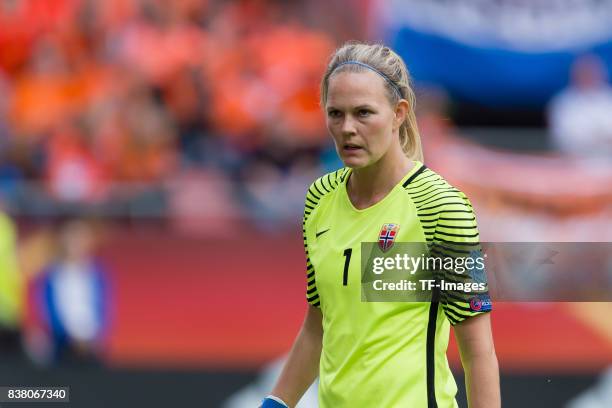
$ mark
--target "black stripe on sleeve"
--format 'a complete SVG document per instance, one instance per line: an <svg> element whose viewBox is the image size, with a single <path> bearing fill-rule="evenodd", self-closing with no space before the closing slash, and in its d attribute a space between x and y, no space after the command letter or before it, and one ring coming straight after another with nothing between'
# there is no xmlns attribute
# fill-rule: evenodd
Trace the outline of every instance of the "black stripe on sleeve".
<svg viewBox="0 0 612 408"><path fill-rule="evenodd" d="M324 196L325 194L319 189L317 185L317 181L316 181L312 184L316 190L320 195L320 196Z"/></svg>
<svg viewBox="0 0 612 408"><path fill-rule="evenodd" d="M454 192L453 191L445 190L441 191L433 191L426 195L428 196L424 198L421 200L417 200L419 201L413 199L414 203L419 207L422 205L424 205L439 199L446 198L455 198L457 194L449 194ZM447 194L446 196L438 197L443 194ZM435 199L433 198L436 197Z"/></svg>
<svg viewBox="0 0 612 408"><path fill-rule="evenodd" d="M445 220L462 221L475 221L475 217L467 218L462 218L444 217L440 217L437 219L441 220Z"/></svg>
<svg viewBox="0 0 612 408"><path fill-rule="evenodd" d="M324 177L323 177L319 179L321 188L325 191L325 194L331 192L326 186L324 182Z"/></svg>
<svg viewBox="0 0 612 408"><path fill-rule="evenodd" d="M306 201L307 201L311 204L315 206L317 205L317 203L313 201L308 197L306 197Z"/></svg>
<svg viewBox="0 0 612 408"><path fill-rule="evenodd" d="M474 238L480 235L478 234L480 233L470 234L458 234L448 233L440 231L436 231L436 234L439 234L444 236L453 237L470 238Z"/></svg>
<svg viewBox="0 0 612 408"><path fill-rule="evenodd" d="M340 181L343 182L344 182L344 180L346 176L349 172L348 170L347 170L343 172L341 176L340 174Z"/></svg>
<svg viewBox="0 0 612 408"><path fill-rule="evenodd" d="M417 181L422 184L420 184L417 186L409 186L405 188L409 193L414 194L419 194L423 193L427 191L433 187L437 188L444 187L449 187L449 185L443 181L439 177L433 180L426 180L429 178L437 175L433 174L430 176L424 176Z"/></svg>
<svg viewBox="0 0 612 408"><path fill-rule="evenodd" d="M413 181L415 184L405 187L406 190L412 193L419 193L424 190L419 190L425 186L434 185L433 183L440 182L440 183L435 185L447 185L440 176L435 173L431 172L431 174L427 175L423 175L416 180Z"/></svg>
<svg viewBox="0 0 612 408"><path fill-rule="evenodd" d="M472 214L473 216L473 211L469 210L448 210L440 211L432 213L420 213L420 210L417 210L419 217L424 216L431 216L438 215L441 213L465 213Z"/></svg>
<svg viewBox="0 0 612 408"><path fill-rule="evenodd" d="M476 229L477 227L476 225L464 226L457 226L447 225L439 223L439 224L436 226L440 228L455 229Z"/></svg>
<svg viewBox="0 0 612 408"><path fill-rule="evenodd" d="M455 324L459 323L459 321L455 319L451 316L448 314L446 314L446 316L451 323L453 325L457 325Z"/></svg>
<svg viewBox="0 0 612 408"><path fill-rule="evenodd" d="M449 308L445 308L445 312L446 316L452 315L457 321L462 321L472 316L472 314L465 314L454 310Z"/></svg>
<svg viewBox="0 0 612 408"><path fill-rule="evenodd" d="M469 296L465 296L464 298L460 297L458 294L450 292L446 291L448 292L444 292L445 301L448 303L454 303L452 304L461 303L468 303L469 301ZM453 301L449 302L448 299L453 299ZM468 295L464 292L462 294Z"/></svg>
<svg viewBox="0 0 612 408"><path fill-rule="evenodd" d="M432 254L439 255L445 257L456 257L456 255L451 254L451 252L455 254L465 255L469 255L471 251L469 250L461 250L457 248L453 247L448 247L441 244L438 238L432 245L431 250Z"/></svg>
<svg viewBox="0 0 612 408"><path fill-rule="evenodd" d="M427 169L426 165L422 164L422 166L411 176L404 182L402 186L405 188L406 187L420 174L425 170Z"/></svg>
<svg viewBox="0 0 612 408"><path fill-rule="evenodd" d="M439 193L448 192L459 192L455 188L446 186L446 185L442 183L439 185L432 185L418 193L423 193L421 194L413 196L413 200L427 196L432 197L434 196L434 193L439 194Z"/></svg>
<svg viewBox="0 0 612 408"><path fill-rule="evenodd" d="M417 192L418 191L411 191L411 194L414 194L413 199L419 198L432 193L434 189L435 190L437 190L451 188L453 187L450 187L444 183L432 183L428 185L424 187L424 189ZM408 187L407 190L412 188Z"/></svg>
<svg viewBox="0 0 612 408"><path fill-rule="evenodd" d="M318 196L313 192L311 188L309 188L308 191L316 200L320 200L320 196ZM314 183L313 184L314 186Z"/></svg>
<svg viewBox="0 0 612 408"><path fill-rule="evenodd" d="M327 176L327 181L330 191L334 189L334 188L331 181L331 173L328 173ZM323 181L322 182L323 184Z"/></svg>
<svg viewBox="0 0 612 408"><path fill-rule="evenodd" d="M461 202L453 201L449 202L443 202L439 204L432 206L421 208L419 208L419 212L422 211L428 210L441 207L444 206L454 205L465 206L465 203ZM442 212L448 212L450 211L445 210ZM452 197L455 198L457 197Z"/></svg>
<svg viewBox="0 0 612 408"><path fill-rule="evenodd" d="M445 302L447 310L450 307L457 309L459 311L473 312L470 308L465 306L461 306L458 302Z"/></svg>

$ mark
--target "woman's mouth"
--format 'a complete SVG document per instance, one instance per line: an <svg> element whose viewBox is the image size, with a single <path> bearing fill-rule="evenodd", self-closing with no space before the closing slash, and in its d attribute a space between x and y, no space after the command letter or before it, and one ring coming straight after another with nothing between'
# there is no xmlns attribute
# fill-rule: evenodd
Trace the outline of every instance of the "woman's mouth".
<svg viewBox="0 0 612 408"><path fill-rule="evenodd" d="M344 144L343 147L343 151L348 152L354 152L358 151L362 149L360 146L352 144Z"/></svg>

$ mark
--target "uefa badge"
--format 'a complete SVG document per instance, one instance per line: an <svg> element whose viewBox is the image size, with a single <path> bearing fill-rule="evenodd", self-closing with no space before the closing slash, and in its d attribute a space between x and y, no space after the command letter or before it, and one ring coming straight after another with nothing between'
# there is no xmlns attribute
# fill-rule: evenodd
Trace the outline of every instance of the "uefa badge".
<svg viewBox="0 0 612 408"><path fill-rule="evenodd" d="M385 252L393 246L394 242L399 230L399 224L388 223L383 225L378 238L378 244L381 250Z"/></svg>

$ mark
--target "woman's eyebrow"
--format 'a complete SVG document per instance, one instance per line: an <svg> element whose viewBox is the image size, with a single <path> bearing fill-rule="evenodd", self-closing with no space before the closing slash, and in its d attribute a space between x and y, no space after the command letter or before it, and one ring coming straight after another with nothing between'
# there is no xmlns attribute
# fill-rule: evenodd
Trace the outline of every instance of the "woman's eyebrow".
<svg viewBox="0 0 612 408"><path fill-rule="evenodd" d="M374 107L372 105L366 104L361 104L363 105L359 105L354 108L355 110L366 109L372 109L373 111Z"/></svg>
<svg viewBox="0 0 612 408"><path fill-rule="evenodd" d="M369 104L361 104L356 106L348 108L351 110L369 109L373 110L375 109L374 106L373 106ZM327 111L336 110L343 110L333 105L328 105L326 108Z"/></svg>

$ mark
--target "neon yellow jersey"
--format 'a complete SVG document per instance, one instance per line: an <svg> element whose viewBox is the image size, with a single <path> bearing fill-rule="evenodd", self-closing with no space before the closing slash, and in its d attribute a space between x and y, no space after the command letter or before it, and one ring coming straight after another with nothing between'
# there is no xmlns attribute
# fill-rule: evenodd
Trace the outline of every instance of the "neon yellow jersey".
<svg viewBox="0 0 612 408"><path fill-rule="evenodd" d="M324 331L319 380L319 403L321 408L457 407L455 396L457 388L446 357L450 326L491 308L471 307L470 303L453 299L453 293L443 293L440 302L361 302L360 251L362 242L377 242L383 225L391 223L399 226L395 239L399 242L428 242L479 243L478 232L472 207L466 196L420 162L414 166L383 200L368 208L360 210L353 207L345 186L352 170L344 168L319 178L310 186L306 197L303 227L307 262L307 302L322 310Z"/></svg>

